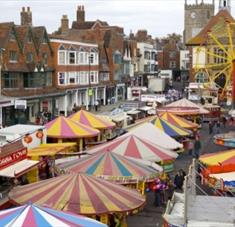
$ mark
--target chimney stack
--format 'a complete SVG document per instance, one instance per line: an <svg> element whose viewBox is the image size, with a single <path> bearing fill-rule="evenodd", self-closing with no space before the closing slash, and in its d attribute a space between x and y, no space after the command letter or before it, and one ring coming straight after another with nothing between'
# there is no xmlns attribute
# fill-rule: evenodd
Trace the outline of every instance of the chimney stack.
<svg viewBox="0 0 235 227"><path fill-rule="evenodd" d="M82 5L80 6L78 6L77 11L77 23L84 23L85 21L85 13L84 6Z"/></svg>
<svg viewBox="0 0 235 227"><path fill-rule="evenodd" d="M68 15L63 15L61 19L61 33L63 34L68 32L69 28L69 20L67 16Z"/></svg>
<svg viewBox="0 0 235 227"><path fill-rule="evenodd" d="M32 26L32 12L30 11L30 7L27 7L27 12L25 8L26 7L22 7L21 16L21 25L30 26Z"/></svg>

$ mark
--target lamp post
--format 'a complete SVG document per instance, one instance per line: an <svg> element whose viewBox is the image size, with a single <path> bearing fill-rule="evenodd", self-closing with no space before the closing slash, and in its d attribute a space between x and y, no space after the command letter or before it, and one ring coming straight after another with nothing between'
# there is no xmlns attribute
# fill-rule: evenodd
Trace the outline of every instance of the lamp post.
<svg viewBox="0 0 235 227"><path fill-rule="evenodd" d="M88 76L89 87L88 90L88 100L90 108L91 110L91 98L93 94L93 92L91 88L91 84L90 73L91 62L92 58L91 54L89 54L88 59L88 71L89 69Z"/></svg>

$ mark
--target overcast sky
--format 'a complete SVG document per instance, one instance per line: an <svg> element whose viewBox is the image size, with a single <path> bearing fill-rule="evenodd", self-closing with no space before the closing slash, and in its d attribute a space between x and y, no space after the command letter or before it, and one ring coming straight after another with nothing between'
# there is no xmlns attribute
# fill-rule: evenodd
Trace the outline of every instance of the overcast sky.
<svg viewBox="0 0 235 227"><path fill-rule="evenodd" d="M127 35L131 31L135 33L139 29L145 29L154 37L163 37L170 33L174 32L182 35L184 23L184 0L76 0L78 1L70 0L32 0L28 1L22 0L0 0L0 7L1 11L0 16L0 22L6 22L13 21L17 24L20 24L20 12L22 7L30 6L33 14L33 26L44 25L49 32L55 31L60 25L60 20L63 14L67 14L71 25L72 21L76 19L76 10L78 5L84 5L86 13L86 20L94 20L98 19L106 21L111 25L117 25L123 27ZM232 0L232 15L235 16L235 0ZM219 0L215 0L216 4L216 13L218 10L218 4ZM212 0L204 0L204 2L212 2ZM194 2L197 0L188 0L188 2ZM199 3L202 0L198 0Z"/></svg>

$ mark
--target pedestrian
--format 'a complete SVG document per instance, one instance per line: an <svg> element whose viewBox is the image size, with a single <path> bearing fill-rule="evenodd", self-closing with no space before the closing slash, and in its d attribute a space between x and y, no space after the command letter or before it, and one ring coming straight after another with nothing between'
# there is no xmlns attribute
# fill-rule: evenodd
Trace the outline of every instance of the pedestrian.
<svg viewBox="0 0 235 227"><path fill-rule="evenodd" d="M188 142L188 153L191 157L192 154L193 148L193 143L190 139Z"/></svg>
<svg viewBox="0 0 235 227"><path fill-rule="evenodd" d="M98 109L99 101L97 99L95 102L95 110L97 113Z"/></svg>
<svg viewBox="0 0 235 227"><path fill-rule="evenodd" d="M177 171L175 176L174 179L174 185L176 190L179 189L177 190L182 190L184 178L180 171Z"/></svg>
<svg viewBox="0 0 235 227"><path fill-rule="evenodd" d="M195 138L194 147L194 156L197 160L199 158L200 154L201 147L201 143L198 137Z"/></svg>
<svg viewBox="0 0 235 227"><path fill-rule="evenodd" d="M224 115L222 118L223 127L226 128L227 119Z"/></svg>
<svg viewBox="0 0 235 227"><path fill-rule="evenodd" d="M209 134L212 134L213 132L213 124L210 120L209 122L209 126L208 124L209 128Z"/></svg>
<svg viewBox="0 0 235 227"><path fill-rule="evenodd" d="M220 121L218 120L216 124L216 132L217 134L220 133Z"/></svg>
<svg viewBox="0 0 235 227"><path fill-rule="evenodd" d="M160 179L156 179L154 182L154 184L153 189L155 194L155 198L154 205L158 207L160 207L162 205L161 202L161 191L160 193L161 187L161 183Z"/></svg>

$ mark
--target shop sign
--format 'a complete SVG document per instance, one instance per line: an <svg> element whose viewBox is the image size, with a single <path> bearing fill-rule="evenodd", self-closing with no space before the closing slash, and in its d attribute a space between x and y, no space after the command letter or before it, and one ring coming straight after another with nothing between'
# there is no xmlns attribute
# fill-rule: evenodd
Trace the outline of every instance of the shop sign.
<svg viewBox="0 0 235 227"><path fill-rule="evenodd" d="M92 96L93 94L93 90L94 89L90 88L88 90L88 96Z"/></svg>
<svg viewBox="0 0 235 227"><path fill-rule="evenodd" d="M26 109L27 107L27 101L25 100L15 100L15 109Z"/></svg>
<svg viewBox="0 0 235 227"><path fill-rule="evenodd" d="M4 168L8 166L17 162L18 161L25 159L27 156L27 150L25 147L23 150L17 151L6 156L0 158L0 169Z"/></svg>

